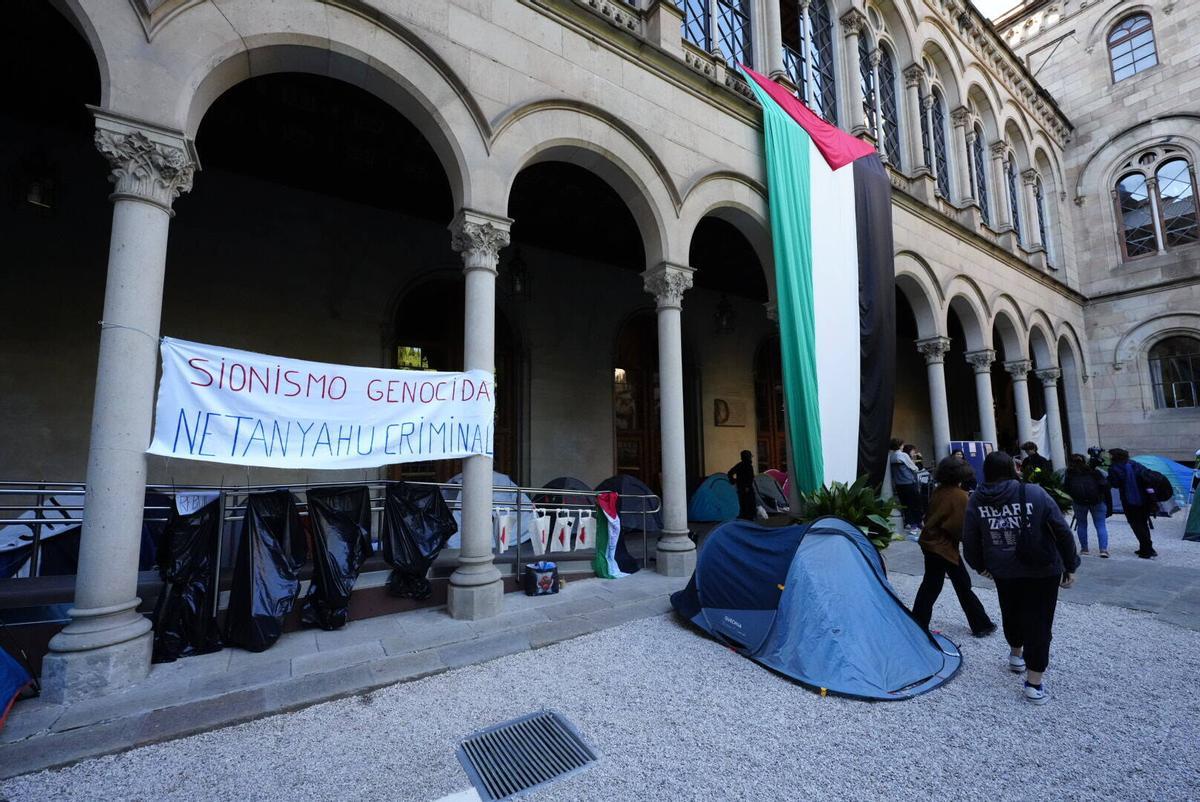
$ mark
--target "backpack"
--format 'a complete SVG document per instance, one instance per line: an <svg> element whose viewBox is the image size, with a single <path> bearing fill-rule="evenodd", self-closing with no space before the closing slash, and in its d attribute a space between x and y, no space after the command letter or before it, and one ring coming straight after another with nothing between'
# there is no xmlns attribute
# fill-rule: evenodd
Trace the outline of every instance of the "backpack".
<svg viewBox="0 0 1200 802"><path fill-rule="evenodd" d="M1170 500L1174 495L1174 489L1167 477L1159 472L1139 464L1139 468L1135 469L1138 486L1144 493L1148 491L1152 493L1155 501L1162 502Z"/></svg>
<svg viewBox="0 0 1200 802"><path fill-rule="evenodd" d="M1053 565L1055 561L1055 545L1051 538L1047 537L1045 531L1034 532L1031 527L1027 511L1026 492L1026 483L1021 481L1019 492L1019 518L1020 524L1015 545L1015 558L1024 565L1033 568L1039 568Z"/></svg>

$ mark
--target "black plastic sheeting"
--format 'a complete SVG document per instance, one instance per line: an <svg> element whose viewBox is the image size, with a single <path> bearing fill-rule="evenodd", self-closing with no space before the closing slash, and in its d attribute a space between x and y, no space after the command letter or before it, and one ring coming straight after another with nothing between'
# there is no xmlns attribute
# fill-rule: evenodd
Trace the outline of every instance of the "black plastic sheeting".
<svg viewBox="0 0 1200 802"><path fill-rule="evenodd" d="M393 568L388 583L389 594L423 600L429 597L431 589L427 576L428 570L450 537L458 528L449 508L437 488L414 486L399 482L387 486L381 543L382 556Z"/></svg>
<svg viewBox="0 0 1200 802"><path fill-rule="evenodd" d="M312 580L301 610L302 624L333 630L344 626L349 620L348 607L352 591L363 564L373 553L371 542L371 512L369 491L366 486L313 488L307 491L308 519L313 539L314 570Z"/></svg>
<svg viewBox="0 0 1200 802"><path fill-rule="evenodd" d="M158 551L159 572L165 584L159 595L154 614L153 663L171 662L179 658L218 651L222 648L215 615L215 570L220 529L221 505L215 498L191 513L181 514L174 503L163 531Z"/></svg>
<svg viewBox="0 0 1200 802"><path fill-rule="evenodd" d="M293 610L300 588L299 572L307 557L307 544L296 504L289 490L280 490L248 495L237 551L225 628L225 642L255 652L261 652L273 645L281 635L284 618Z"/></svg>

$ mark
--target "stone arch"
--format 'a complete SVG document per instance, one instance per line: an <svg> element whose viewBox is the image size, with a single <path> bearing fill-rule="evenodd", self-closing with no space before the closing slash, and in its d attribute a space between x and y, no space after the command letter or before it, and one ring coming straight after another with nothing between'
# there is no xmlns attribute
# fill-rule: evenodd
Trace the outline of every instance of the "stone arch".
<svg viewBox="0 0 1200 802"><path fill-rule="evenodd" d="M776 286L769 218L769 210L765 189L757 182L743 175L727 171L719 171L705 175L687 189L680 212L679 230L687 235L689 245L697 225L705 216L714 216L729 222L744 235L753 248L765 275L770 301L776 300Z"/></svg>
<svg viewBox="0 0 1200 802"><path fill-rule="evenodd" d="M633 136L626 126L600 110L580 104L567 105L549 102L515 110L499 124L493 146L493 165L487 180L494 184L487 194L499 193L505 200L521 169L540 162L564 161L584 168L596 174L616 191L631 212L642 236L648 267L665 261L687 264L689 236L680 234L678 212L681 203L678 191L661 169L662 162L641 138Z"/></svg>
<svg viewBox="0 0 1200 802"><path fill-rule="evenodd" d="M999 125L999 120L996 110L998 106L994 104L991 96L978 81L973 81L968 86L966 95L968 103L973 109L982 127L989 145L999 140L1001 135Z"/></svg>
<svg viewBox="0 0 1200 802"><path fill-rule="evenodd" d="M1015 155L1017 167L1021 170L1028 169L1032 164L1027 138L1014 118L1009 116L1004 123L1004 139L1007 143L1011 153Z"/></svg>
<svg viewBox="0 0 1200 802"><path fill-rule="evenodd" d="M925 49L929 47L931 43L939 49L950 65L957 84L961 85L961 77L965 71L966 66L959 51L954 45L956 38L941 20L933 16L924 16L918 32L926 40ZM965 94L960 94L956 99L961 103L965 101Z"/></svg>
<svg viewBox="0 0 1200 802"><path fill-rule="evenodd" d="M1111 185L1121 164L1141 149L1164 145L1179 147L1187 151L1194 164L1200 156L1200 139L1196 135L1196 128L1200 121L1200 113L1178 113L1153 118L1135 123L1107 140L1090 155L1078 172L1072 190L1072 194L1077 203L1091 195L1101 202L1108 197Z"/></svg>
<svg viewBox="0 0 1200 802"><path fill-rule="evenodd" d="M80 35L88 45L95 60L100 81L99 106L104 107L108 105L112 80L104 41L98 32L94 23L82 6L81 0L50 0L50 4Z"/></svg>
<svg viewBox="0 0 1200 802"><path fill-rule="evenodd" d="M957 72L952 65L943 48L937 41L927 39L921 53L921 59L928 59L934 68L933 80L940 86L947 106L946 112L947 116L954 108L963 105L963 95Z"/></svg>
<svg viewBox="0 0 1200 802"><path fill-rule="evenodd" d="M1053 336L1053 328L1044 314L1040 310L1031 315L1031 322L1028 332L1028 355L1036 369L1049 369L1057 366L1057 350Z"/></svg>
<svg viewBox="0 0 1200 802"><path fill-rule="evenodd" d="M997 336L1003 347L1006 361L1025 359L1028 352L1025 333L1028 329L1025 320L1018 307L1011 297L1006 294L1000 294L993 301L992 305L994 312L990 328L994 343Z"/></svg>
<svg viewBox="0 0 1200 802"><path fill-rule="evenodd" d="M984 325L987 319L986 312L978 306L978 301L974 296L966 292L959 292L951 297L947 307L947 317L951 310L955 313L963 329L966 340L964 344L966 351L974 351L986 349L991 347L991 337L984 329Z"/></svg>
<svg viewBox="0 0 1200 802"><path fill-rule="evenodd" d="M924 260L912 252L902 251L895 256L896 287L901 292L912 308L917 325L918 335L921 339L946 335L945 317L942 313L942 299L936 278Z"/></svg>
<svg viewBox="0 0 1200 802"><path fill-rule="evenodd" d="M1127 367L1130 362L1140 363L1142 358L1156 342L1172 335L1183 334L1200 337L1200 311L1185 311L1165 314L1152 317L1132 328L1121 337L1113 351L1113 368L1119 370Z"/></svg>
<svg viewBox="0 0 1200 802"><path fill-rule="evenodd" d="M1102 57L1107 61L1108 57L1108 51L1107 42L1109 33L1114 26L1126 18L1140 14L1146 14L1155 23L1156 41L1158 28L1155 11L1151 6L1146 4L1128 5L1117 3L1099 17L1088 32L1084 44L1085 49L1089 52L1099 51Z"/></svg>
<svg viewBox="0 0 1200 802"><path fill-rule="evenodd" d="M1057 343L1057 355L1061 376L1059 382L1065 404L1065 414L1069 436L1069 447L1073 453L1084 453L1088 445L1089 435L1086 417L1083 404L1083 383L1086 379L1086 367L1073 330L1068 324L1064 324L1059 333Z"/></svg>
<svg viewBox="0 0 1200 802"><path fill-rule="evenodd" d="M902 66L911 63L914 59L914 30L896 5L890 0L879 0L870 4L881 17L885 28L879 41L887 42L897 63L897 74Z"/></svg>
<svg viewBox="0 0 1200 802"><path fill-rule="evenodd" d="M386 101L409 120L432 146L448 178L455 205L495 213L494 199L480 197L471 183L471 169L487 162L491 128L460 77L421 39L392 20L368 19L330 7L327 13L342 15L340 38L330 41L330 27L298 14L292 29L286 33L271 29L279 22L259 9L247 11L238 21L240 35L218 43L199 57L182 76L176 94L161 106L173 109L171 122L191 138L211 103L232 86L248 78L280 72L300 72L327 76L356 86ZM182 15L171 27L181 26L187 15ZM389 35L376 35L381 28Z"/></svg>

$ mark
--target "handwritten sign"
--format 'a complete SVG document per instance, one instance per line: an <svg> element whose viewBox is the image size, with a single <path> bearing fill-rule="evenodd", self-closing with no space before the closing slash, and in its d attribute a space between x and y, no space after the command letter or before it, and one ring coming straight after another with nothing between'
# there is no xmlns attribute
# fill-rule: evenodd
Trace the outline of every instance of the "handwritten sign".
<svg viewBox="0 0 1200 802"><path fill-rule="evenodd" d="M147 453L175 458L267 467L309 469L364 468L396 463L492 455L494 428L494 376L484 371L450 372L388 370L303 361L164 338L160 348L163 370L156 407L154 436Z"/></svg>

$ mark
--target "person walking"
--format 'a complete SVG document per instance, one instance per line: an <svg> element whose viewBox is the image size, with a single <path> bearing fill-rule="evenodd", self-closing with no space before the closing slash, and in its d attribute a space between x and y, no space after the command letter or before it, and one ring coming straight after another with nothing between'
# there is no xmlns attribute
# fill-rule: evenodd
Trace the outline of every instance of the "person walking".
<svg viewBox="0 0 1200 802"><path fill-rule="evenodd" d="M741 460L727 472L727 476L736 488L739 502L739 518L753 521L756 517L757 506L754 479L753 454L748 450L743 450L740 454Z"/></svg>
<svg viewBox="0 0 1200 802"><path fill-rule="evenodd" d="M968 476L973 476L973 469L960 459L950 456L940 462L935 473L936 486L932 493L924 525L918 541L924 557L924 576L915 598L912 611L918 622L928 630L934 605L943 588L945 577L949 577L974 637L984 637L994 633L996 627L972 589L970 577L961 560L959 550L968 496L962 485Z"/></svg>
<svg viewBox="0 0 1200 802"><path fill-rule="evenodd" d="M1034 471L1044 471L1048 472L1053 470L1050 460L1040 454L1038 446L1033 441L1029 441L1020 446L1025 455L1021 463L1021 475L1027 479L1031 477Z"/></svg>
<svg viewBox="0 0 1200 802"><path fill-rule="evenodd" d="M1054 616L1059 588L1070 588L1080 562L1073 537L1057 505L1042 487L1018 481L1010 455L995 451L984 460L984 483L971 495L965 511L962 544L964 559L973 569L995 581L1001 612L1003 632L1010 647L1008 666L1015 673L1027 672L1022 690L1026 701L1041 705L1049 699L1043 681L1048 664Z"/></svg>
<svg viewBox="0 0 1200 802"><path fill-rule="evenodd" d="M891 454L889 458L893 485L897 497L902 507L903 523L909 534L916 534L919 530L922 514L918 482L918 468L909 454L916 448L910 444L905 444L898 438L894 438L890 443Z"/></svg>
<svg viewBox="0 0 1200 802"><path fill-rule="evenodd" d="M1111 461L1108 476L1109 484L1118 490L1125 516L1139 543L1139 547L1135 554L1141 559L1151 559L1158 556L1153 547L1149 521L1156 508L1156 501L1153 496L1153 492L1144 486L1142 475L1145 470L1140 464L1130 460L1128 451L1120 448L1109 449Z"/></svg>
<svg viewBox="0 0 1200 802"><path fill-rule="evenodd" d="M1108 535L1106 521L1108 506L1105 500L1109 493L1108 480L1102 473L1088 465L1085 457L1080 454L1071 454L1064 477L1064 490L1072 499L1075 522L1081 555L1089 555L1088 528L1088 517L1090 513L1095 527L1100 558L1108 558Z"/></svg>

